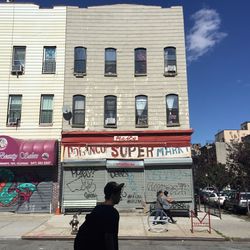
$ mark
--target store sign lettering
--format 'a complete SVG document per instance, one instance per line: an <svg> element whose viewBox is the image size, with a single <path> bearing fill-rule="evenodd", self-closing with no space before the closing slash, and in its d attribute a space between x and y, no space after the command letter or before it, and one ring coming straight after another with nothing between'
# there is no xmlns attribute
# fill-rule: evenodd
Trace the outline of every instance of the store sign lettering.
<svg viewBox="0 0 250 250"><path fill-rule="evenodd" d="M114 141L126 141L124 142L129 141L138 141L138 136L114 136Z"/></svg>
<svg viewBox="0 0 250 250"><path fill-rule="evenodd" d="M15 161L17 159L18 155L16 154L7 154L4 152L0 152L0 159L7 160L7 159L10 160Z"/></svg>
<svg viewBox="0 0 250 250"><path fill-rule="evenodd" d="M133 147L119 146L107 147L85 146L64 146L64 159L92 159L96 158L117 159L133 159L156 158L165 158L186 157L191 157L190 147L143 147L137 146Z"/></svg>

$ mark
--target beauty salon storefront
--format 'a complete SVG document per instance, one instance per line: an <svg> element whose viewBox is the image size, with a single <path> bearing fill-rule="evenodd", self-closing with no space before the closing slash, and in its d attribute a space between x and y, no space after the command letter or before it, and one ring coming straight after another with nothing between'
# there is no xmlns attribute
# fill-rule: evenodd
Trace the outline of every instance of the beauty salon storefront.
<svg viewBox="0 0 250 250"><path fill-rule="evenodd" d="M131 209L142 208L146 203L150 203L156 200L156 192L161 189L168 190L175 200L185 202L193 209L193 187L192 164L190 145L191 130L179 131L167 131L137 131L93 132L63 132L62 137L62 152L63 180L63 200L73 200L94 199L98 202L103 201L104 196L103 191L104 185L109 181L123 182L125 185L122 195L122 199L118 207L121 209Z"/></svg>
<svg viewBox="0 0 250 250"><path fill-rule="evenodd" d="M0 135L0 211L10 211L20 213L47 213L51 212L52 204L53 183L57 177L57 158L58 148L56 140L23 140L14 138L7 136Z"/></svg>

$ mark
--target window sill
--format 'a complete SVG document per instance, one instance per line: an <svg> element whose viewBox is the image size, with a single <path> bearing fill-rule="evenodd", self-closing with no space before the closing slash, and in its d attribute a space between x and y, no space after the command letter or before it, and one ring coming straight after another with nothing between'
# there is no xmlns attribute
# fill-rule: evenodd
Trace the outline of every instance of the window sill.
<svg viewBox="0 0 250 250"><path fill-rule="evenodd" d="M72 124L71 127L74 128L85 128L85 125L80 125Z"/></svg>
<svg viewBox="0 0 250 250"><path fill-rule="evenodd" d="M180 123L174 123L170 124L167 124L167 127L176 127L180 126Z"/></svg>
<svg viewBox="0 0 250 250"><path fill-rule="evenodd" d="M166 77L175 77L177 74L177 72L165 72L163 75Z"/></svg>
<svg viewBox="0 0 250 250"><path fill-rule="evenodd" d="M104 125L104 128L117 128L117 125Z"/></svg>
<svg viewBox="0 0 250 250"><path fill-rule="evenodd" d="M11 71L11 75L14 76L20 77L18 76L23 75L24 75L24 72L23 71L21 72L16 71L18 72L15 71Z"/></svg>
<svg viewBox="0 0 250 250"><path fill-rule="evenodd" d="M104 76L107 77L117 77L117 74L113 73L105 73Z"/></svg>
<svg viewBox="0 0 250 250"><path fill-rule="evenodd" d="M141 74L137 73L139 74L134 74L135 77L140 77L147 76L146 72L145 74Z"/></svg>
<svg viewBox="0 0 250 250"><path fill-rule="evenodd" d="M42 74L49 75L55 75L57 73L55 72L42 72Z"/></svg>
<svg viewBox="0 0 250 250"><path fill-rule="evenodd" d="M52 127L54 125L51 123L40 123L39 126L42 127Z"/></svg>
<svg viewBox="0 0 250 250"><path fill-rule="evenodd" d="M148 125L137 125L134 127L139 128L148 128Z"/></svg>

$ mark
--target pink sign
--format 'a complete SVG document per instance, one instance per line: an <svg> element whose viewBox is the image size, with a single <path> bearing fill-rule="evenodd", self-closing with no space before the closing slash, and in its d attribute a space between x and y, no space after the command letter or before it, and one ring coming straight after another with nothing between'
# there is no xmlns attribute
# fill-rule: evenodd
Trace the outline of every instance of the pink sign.
<svg viewBox="0 0 250 250"><path fill-rule="evenodd" d="M0 135L0 166L36 166L40 165L47 166L52 166L56 164L57 156L56 158L57 152L57 144L56 140L25 140L17 139L7 136Z"/></svg>

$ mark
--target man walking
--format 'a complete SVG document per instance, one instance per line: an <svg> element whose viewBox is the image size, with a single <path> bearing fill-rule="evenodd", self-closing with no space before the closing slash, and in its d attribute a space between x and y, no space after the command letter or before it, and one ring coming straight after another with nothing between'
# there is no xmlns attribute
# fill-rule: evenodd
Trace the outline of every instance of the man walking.
<svg viewBox="0 0 250 250"><path fill-rule="evenodd" d="M85 222L81 226L75 239L74 244L74 250L119 250L118 243L119 216L118 211L113 207L120 202L121 193L124 183L118 184L115 182L108 182L104 188L105 200L102 204L96 206L90 214L86 215Z"/></svg>

